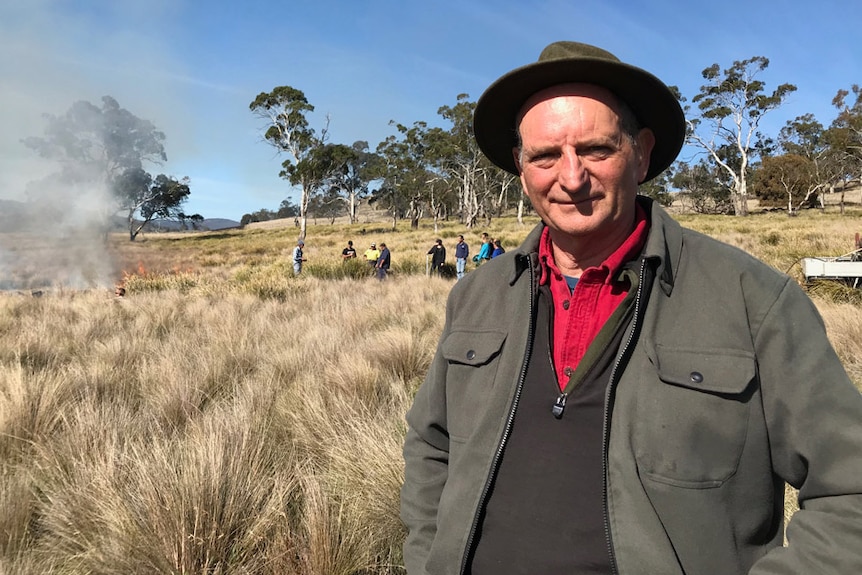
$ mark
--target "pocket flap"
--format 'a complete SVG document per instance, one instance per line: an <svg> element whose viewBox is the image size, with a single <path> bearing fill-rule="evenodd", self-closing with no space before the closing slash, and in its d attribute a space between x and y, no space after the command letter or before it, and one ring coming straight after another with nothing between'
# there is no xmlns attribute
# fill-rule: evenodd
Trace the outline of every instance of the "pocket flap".
<svg viewBox="0 0 862 575"><path fill-rule="evenodd" d="M441 347L442 354L448 361L468 365L483 365L499 353L506 338L506 333L497 331L452 331L446 338Z"/></svg>
<svg viewBox="0 0 862 575"><path fill-rule="evenodd" d="M692 349L670 348L659 345L656 347L657 359L657 368L660 379L666 383L703 391L722 394L740 394L745 390L756 375L756 363L753 353L744 350L730 349Z"/></svg>

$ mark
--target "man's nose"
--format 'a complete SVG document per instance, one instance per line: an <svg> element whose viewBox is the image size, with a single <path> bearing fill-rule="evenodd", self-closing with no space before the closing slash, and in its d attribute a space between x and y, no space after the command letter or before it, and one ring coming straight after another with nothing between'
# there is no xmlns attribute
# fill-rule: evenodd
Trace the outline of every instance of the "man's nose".
<svg viewBox="0 0 862 575"><path fill-rule="evenodd" d="M578 156L575 150L569 149L564 151L560 159L558 177L561 187L565 190L571 192L575 192L581 189L589 180L589 176L584 163Z"/></svg>

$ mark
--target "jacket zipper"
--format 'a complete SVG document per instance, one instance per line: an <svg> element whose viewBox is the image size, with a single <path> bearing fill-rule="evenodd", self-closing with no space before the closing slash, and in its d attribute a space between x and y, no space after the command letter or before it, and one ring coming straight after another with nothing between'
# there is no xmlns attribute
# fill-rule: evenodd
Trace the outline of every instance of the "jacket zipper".
<svg viewBox="0 0 862 575"><path fill-rule="evenodd" d="M475 540L475 535L478 528L479 518L487 500L491 485L498 471L503 451L510 435L515 415L525 381L527 369L532 352L534 331L535 297L535 280L532 260L528 266L530 276L529 321L527 345L514 397L506 422L503 435L498 445L475 512L462 558L460 574L465 575L467 566L467 560L472 550Z"/></svg>
<svg viewBox="0 0 862 575"><path fill-rule="evenodd" d="M615 396L615 389L619 376L619 368L625 358L630 354L631 346L639 329L639 323L641 319L641 306L645 280L646 260L642 258L639 274L639 282L636 296L632 327L612 369L605 400L604 422L603 429L603 487L602 491L605 531L608 550L611 561L612 575L618 575L619 571L613 545L609 516L608 503L608 483L610 418L611 407Z"/></svg>

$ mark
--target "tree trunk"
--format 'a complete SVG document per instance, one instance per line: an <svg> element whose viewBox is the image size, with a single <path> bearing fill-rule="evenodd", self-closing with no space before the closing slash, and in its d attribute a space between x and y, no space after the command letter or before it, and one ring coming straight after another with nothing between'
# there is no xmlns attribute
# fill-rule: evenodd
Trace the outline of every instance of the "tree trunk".
<svg viewBox="0 0 862 575"><path fill-rule="evenodd" d="M310 200L310 192L304 183L302 187L299 209L300 207L300 233L298 238L303 240L306 238L308 218L308 207Z"/></svg>
<svg viewBox="0 0 862 575"><path fill-rule="evenodd" d="M734 188L734 207L735 215L740 216L745 216L749 215L748 206L748 201L746 184L745 179L741 178L736 181Z"/></svg>
<svg viewBox="0 0 862 575"><path fill-rule="evenodd" d="M355 192L351 192L349 195L349 223L352 224L356 223L357 217L357 201Z"/></svg>

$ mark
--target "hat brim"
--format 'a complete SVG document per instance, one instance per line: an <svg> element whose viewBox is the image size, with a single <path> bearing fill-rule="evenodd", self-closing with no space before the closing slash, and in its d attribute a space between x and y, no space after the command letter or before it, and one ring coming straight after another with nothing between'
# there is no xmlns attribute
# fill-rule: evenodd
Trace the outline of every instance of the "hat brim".
<svg viewBox="0 0 862 575"><path fill-rule="evenodd" d="M644 181L654 178L673 163L684 143L686 128L684 114L678 100L663 82L651 74L639 68L620 62L594 58L549 60L533 63L507 73L491 85L478 100L474 114L473 127L476 140L481 150L496 165L510 173L519 175L512 151L518 142L515 123L517 115L528 98L539 91L559 84L574 83L594 84L608 89L629 106L642 126L651 129L655 136L655 144L651 154L649 168Z"/></svg>

